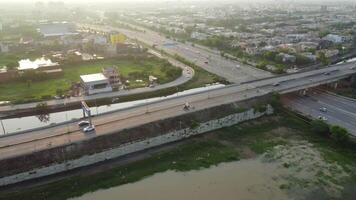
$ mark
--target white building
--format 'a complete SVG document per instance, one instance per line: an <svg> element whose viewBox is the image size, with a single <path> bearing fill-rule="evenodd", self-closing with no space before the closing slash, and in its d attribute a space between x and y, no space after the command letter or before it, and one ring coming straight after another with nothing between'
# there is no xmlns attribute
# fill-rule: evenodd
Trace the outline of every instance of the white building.
<svg viewBox="0 0 356 200"><path fill-rule="evenodd" d="M343 36L341 36L333 34L329 34L322 39L332 42L336 44L339 44L345 42L346 38Z"/></svg>
<svg viewBox="0 0 356 200"><path fill-rule="evenodd" d="M80 76L82 86L84 90L86 95L90 95L107 92L111 92L113 90L111 86L108 78L106 77L101 73L97 73L97 74L84 75Z"/></svg>
<svg viewBox="0 0 356 200"><path fill-rule="evenodd" d="M204 33L197 32L193 32L192 31L191 36L192 39L203 40L207 39L208 35Z"/></svg>

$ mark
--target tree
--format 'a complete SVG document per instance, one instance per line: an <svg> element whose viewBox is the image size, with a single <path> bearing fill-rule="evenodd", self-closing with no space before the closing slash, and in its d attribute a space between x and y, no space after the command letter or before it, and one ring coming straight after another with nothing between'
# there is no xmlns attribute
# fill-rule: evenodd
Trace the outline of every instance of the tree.
<svg viewBox="0 0 356 200"><path fill-rule="evenodd" d="M7 70L12 70L16 69L17 65L18 66L15 62L11 62L6 65Z"/></svg>
<svg viewBox="0 0 356 200"><path fill-rule="evenodd" d="M317 133L315 134L325 135L329 135L330 133L330 128L328 124L321 120L315 120L311 122L311 128L312 132Z"/></svg>
<svg viewBox="0 0 356 200"><path fill-rule="evenodd" d="M56 90L56 94L58 97L62 97L64 95L64 91L62 89L58 89Z"/></svg>
<svg viewBox="0 0 356 200"><path fill-rule="evenodd" d="M325 53L323 52L319 52L318 54L318 58L320 62L324 65L329 65L330 63L330 59L326 57Z"/></svg>
<svg viewBox="0 0 356 200"><path fill-rule="evenodd" d="M332 137L335 141L343 143L348 141L349 139L349 135L348 131L344 128L339 126L332 126L331 129L331 133Z"/></svg>

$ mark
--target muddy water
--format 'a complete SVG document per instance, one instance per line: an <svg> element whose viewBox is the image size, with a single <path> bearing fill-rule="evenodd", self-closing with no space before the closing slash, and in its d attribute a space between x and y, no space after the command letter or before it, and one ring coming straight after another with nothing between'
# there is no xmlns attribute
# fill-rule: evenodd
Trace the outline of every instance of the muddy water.
<svg viewBox="0 0 356 200"><path fill-rule="evenodd" d="M308 199L312 200L321 199L342 199L342 195L350 196L354 196L355 190L348 187L344 188L344 182L350 175L341 166L334 162L329 162L325 160L319 150L306 141L291 141L289 145L278 145L257 158L228 163L224 163L207 169L185 172L178 172L170 171L159 173L135 183L119 186L104 190L99 190L92 193L88 193L74 200L105 200L120 199L171 200L193 199L216 200L234 200L238 199L249 200L259 199L284 200L291 199L300 200Z"/></svg>
<svg viewBox="0 0 356 200"><path fill-rule="evenodd" d="M133 183L85 194L85 195L74 200L91 200L134 199L157 200L164 200L168 199L172 200L193 199L216 200L228 200L245 199L243 200L263 199L284 200L289 199L286 193L278 187L282 184L282 180L276 180L275 176L281 173L281 170L277 164L264 162L260 159L251 159L229 163L224 163L217 166L202 170L186 172L179 172L169 171L157 174L138 182Z"/></svg>

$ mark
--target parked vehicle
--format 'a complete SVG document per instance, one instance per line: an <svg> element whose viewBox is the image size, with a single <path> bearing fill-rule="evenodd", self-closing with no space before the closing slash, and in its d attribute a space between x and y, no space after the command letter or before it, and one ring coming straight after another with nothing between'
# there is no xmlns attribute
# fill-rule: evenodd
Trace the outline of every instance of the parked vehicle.
<svg viewBox="0 0 356 200"><path fill-rule="evenodd" d="M79 125L81 127L90 125L90 122L88 121L81 121L78 123L78 127Z"/></svg>

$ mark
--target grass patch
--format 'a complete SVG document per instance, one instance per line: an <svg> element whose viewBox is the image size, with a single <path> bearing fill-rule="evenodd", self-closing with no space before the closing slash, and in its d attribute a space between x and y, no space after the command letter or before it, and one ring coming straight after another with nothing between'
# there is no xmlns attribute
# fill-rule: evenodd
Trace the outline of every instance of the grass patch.
<svg viewBox="0 0 356 200"><path fill-rule="evenodd" d="M63 77L59 78L35 82L29 84L23 81L16 81L9 83L0 84L0 101L19 101L23 102L40 100L43 96L48 96L52 97L56 95L56 91L60 89L64 91L68 91L72 84L80 80L80 75L99 73L103 67L110 66L118 66L119 72L123 78L130 81L129 88L134 88L147 85L148 81L148 76L151 75L156 76L161 84L173 81L181 75L181 70L175 67L160 59L149 58L138 61L139 60L119 59L112 59L90 62L86 62L78 64L69 64L63 65L63 69L64 73ZM138 79L144 80L143 85L137 85L135 81Z"/></svg>
<svg viewBox="0 0 356 200"><path fill-rule="evenodd" d="M83 176L75 177L40 187L12 194L7 196L0 194L0 199L13 200L23 199L32 200L44 199L49 200L61 200L81 195L91 191L108 188L119 185L137 181L156 173L168 170L182 171L195 170L202 168L206 168L219 163L238 160L239 156L237 151L231 148L225 146L216 141L197 141L193 140L188 143L168 152L157 154L148 159L133 163L126 166L120 167L104 172L89 176Z"/></svg>

